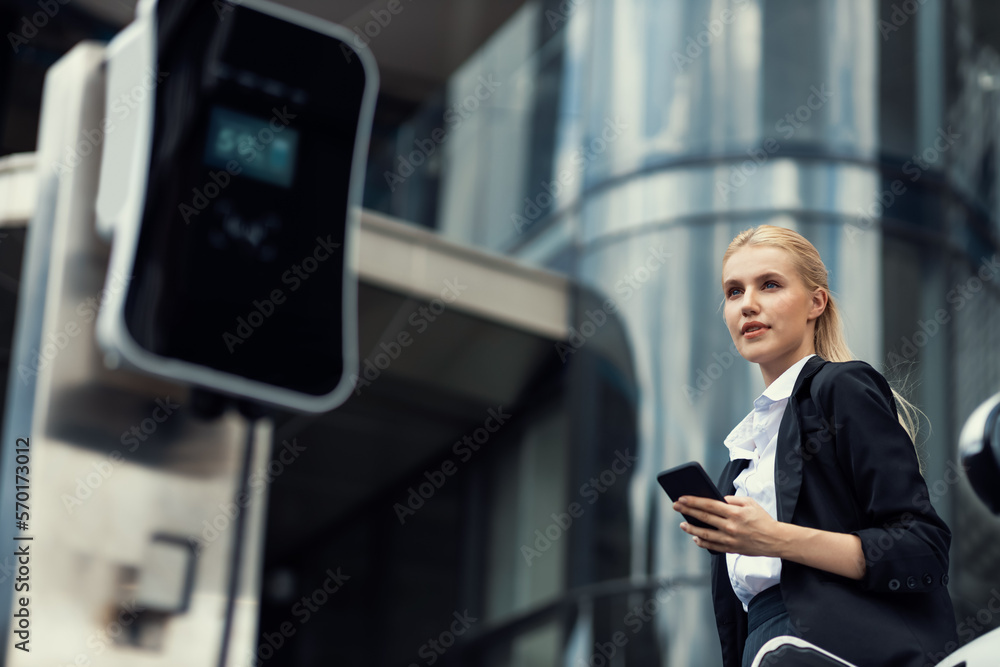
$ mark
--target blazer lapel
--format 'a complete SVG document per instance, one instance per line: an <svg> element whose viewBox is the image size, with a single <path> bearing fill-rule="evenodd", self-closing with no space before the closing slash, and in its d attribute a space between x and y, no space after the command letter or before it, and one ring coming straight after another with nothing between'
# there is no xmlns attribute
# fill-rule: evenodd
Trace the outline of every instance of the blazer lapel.
<svg viewBox="0 0 1000 667"><path fill-rule="evenodd" d="M775 467L774 472L776 492L777 520L790 523L801 487L803 462L801 448L801 441L799 395L809 379L828 362L817 355L810 358L803 367L795 383L779 426L778 437L776 445Z"/></svg>
<svg viewBox="0 0 1000 667"><path fill-rule="evenodd" d="M735 494L735 478L749 466L749 459L736 459L728 462L719 478L718 487L723 496Z"/></svg>

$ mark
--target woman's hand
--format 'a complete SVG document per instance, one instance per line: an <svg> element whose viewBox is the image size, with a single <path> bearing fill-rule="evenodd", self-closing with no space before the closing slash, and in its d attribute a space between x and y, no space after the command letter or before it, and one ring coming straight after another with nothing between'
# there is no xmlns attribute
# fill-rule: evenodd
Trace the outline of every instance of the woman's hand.
<svg viewBox="0 0 1000 667"><path fill-rule="evenodd" d="M694 543L699 547L723 553L736 553L748 556L765 556L785 559L856 580L862 579L866 571L866 563L860 539L857 535L820 530L779 522L773 518L755 501L747 496L725 496L726 502L691 496L682 497L672 505L674 509L715 527L711 529L697 527L685 522L680 524L682 529L693 536Z"/></svg>
<svg viewBox="0 0 1000 667"><path fill-rule="evenodd" d="M784 526L773 518L755 501L748 496L725 496L726 503L711 499L692 496L683 496L673 505L673 509L711 525L714 529L703 528L684 522L679 525L686 532L692 535L695 544L700 547L726 553L736 553L748 556L759 556L782 557L785 535Z"/></svg>

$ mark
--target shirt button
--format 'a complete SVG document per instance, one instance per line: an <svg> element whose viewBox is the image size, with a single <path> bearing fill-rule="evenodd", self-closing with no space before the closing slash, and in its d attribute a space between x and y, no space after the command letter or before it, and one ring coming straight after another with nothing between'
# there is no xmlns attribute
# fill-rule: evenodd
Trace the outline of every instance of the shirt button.
<svg viewBox="0 0 1000 667"><path fill-rule="evenodd" d="M932 585L933 581L933 577L929 574L925 574L923 578L923 581L924 585L928 586Z"/></svg>
<svg viewBox="0 0 1000 667"><path fill-rule="evenodd" d="M947 574L943 574L945 575L942 575L941 580L942 585L943 585L947 586L949 581L949 577Z"/></svg>
<svg viewBox="0 0 1000 667"><path fill-rule="evenodd" d="M916 589L918 581L916 577L912 576L907 578L906 584L909 589Z"/></svg>
<svg viewBox="0 0 1000 667"><path fill-rule="evenodd" d="M900 583L898 579L892 579L888 582L888 586L891 591L897 591L900 587Z"/></svg>

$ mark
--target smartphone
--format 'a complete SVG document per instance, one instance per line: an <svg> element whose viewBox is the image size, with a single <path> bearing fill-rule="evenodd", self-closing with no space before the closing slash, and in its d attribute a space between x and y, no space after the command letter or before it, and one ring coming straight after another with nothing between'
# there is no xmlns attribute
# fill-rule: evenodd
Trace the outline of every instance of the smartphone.
<svg viewBox="0 0 1000 667"><path fill-rule="evenodd" d="M699 462L690 462L661 472L657 476L657 480L668 496L674 501L683 496L695 496L713 499L725 502L724 497L703 468ZM705 528L715 529L714 527L698 519L682 513L687 522L693 525Z"/></svg>

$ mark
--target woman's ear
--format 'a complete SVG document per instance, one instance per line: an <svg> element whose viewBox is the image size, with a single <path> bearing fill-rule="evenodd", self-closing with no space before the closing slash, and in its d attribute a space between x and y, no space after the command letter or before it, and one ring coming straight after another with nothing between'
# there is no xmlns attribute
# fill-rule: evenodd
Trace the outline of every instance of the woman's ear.
<svg viewBox="0 0 1000 667"><path fill-rule="evenodd" d="M812 292L812 302L809 319L816 319L825 312L829 297L827 292L821 288L818 288Z"/></svg>

